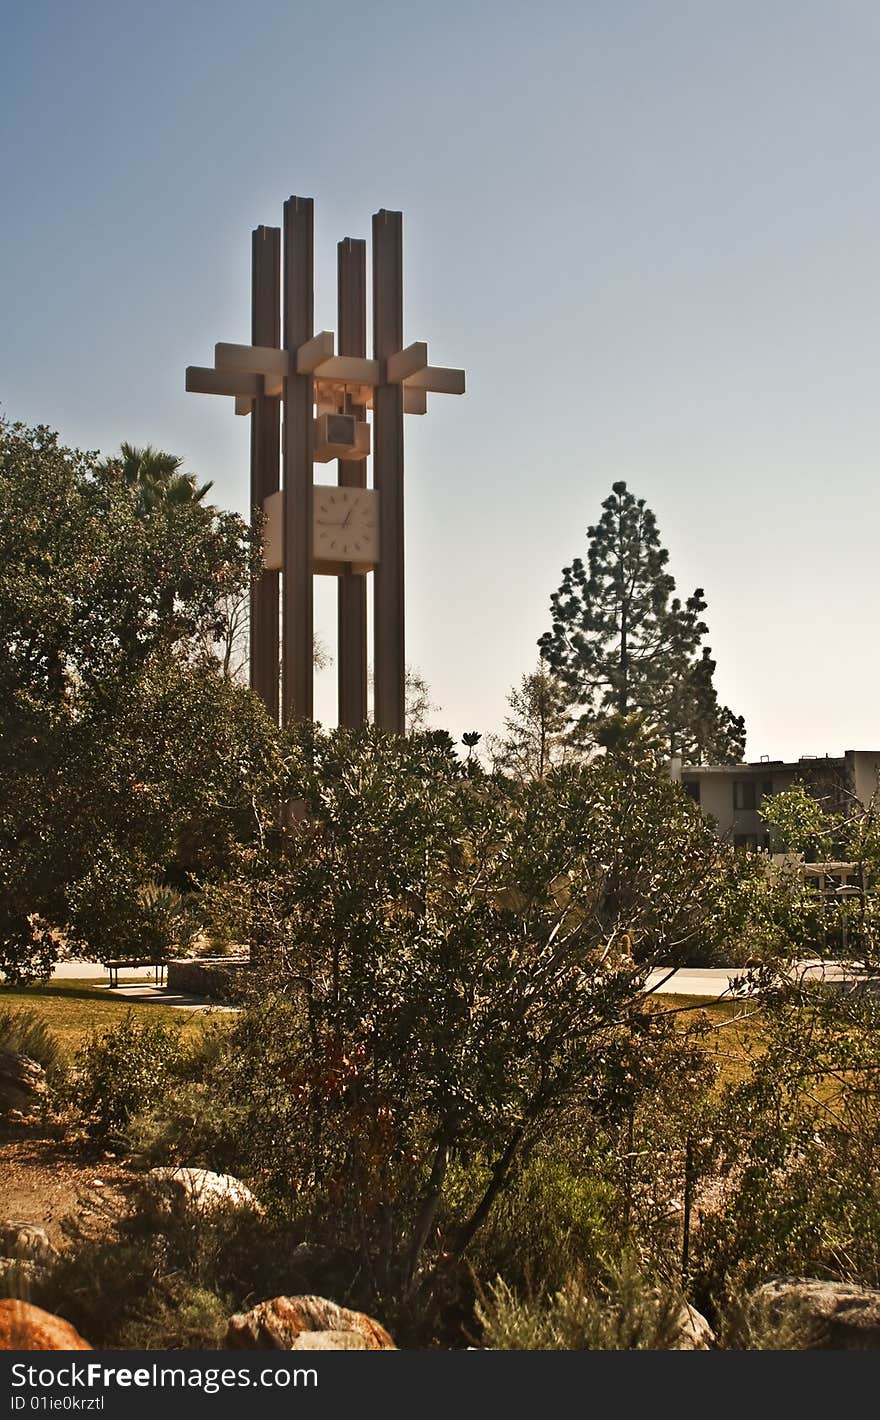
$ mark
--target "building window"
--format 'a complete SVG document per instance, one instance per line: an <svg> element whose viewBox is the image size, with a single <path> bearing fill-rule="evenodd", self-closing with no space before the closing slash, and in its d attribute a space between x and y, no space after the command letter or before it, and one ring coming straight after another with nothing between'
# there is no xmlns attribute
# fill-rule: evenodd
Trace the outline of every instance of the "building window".
<svg viewBox="0 0 880 1420"><path fill-rule="evenodd" d="M773 793L773 784L772 780L764 780L761 785L761 800L772 797Z"/></svg>
<svg viewBox="0 0 880 1420"><path fill-rule="evenodd" d="M753 780L741 781L734 781L733 787L734 805L734 810L756 810L756 786Z"/></svg>
<svg viewBox="0 0 880 1420"><path fill-rule="evenodd" d="M758 844L757 834L736 834L734 837L734 848L738 850L757 852Z"/></svg>
<svg viewBox="0 0 880 1420"><path fill-rule="evenodd" d="M699 804L701 797L701 788L699 780L684 782L682 787L687 794L693 799L695 803Z"/></svg>

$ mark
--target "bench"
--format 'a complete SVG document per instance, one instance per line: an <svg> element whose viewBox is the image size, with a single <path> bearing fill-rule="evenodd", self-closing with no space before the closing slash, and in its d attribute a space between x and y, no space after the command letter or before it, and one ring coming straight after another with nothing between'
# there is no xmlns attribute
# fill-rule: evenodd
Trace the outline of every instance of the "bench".
<svg viewBox="0 0 880 1420"><path fill-rule="evenodd" d="M110 979L109 983L111 990L119 986L118 977L120 969L129 969L149 967L154 969L154 977L156 986L164 985L167 964L165 959L118 959L106 960L102 964L108 971Z"/></svg>

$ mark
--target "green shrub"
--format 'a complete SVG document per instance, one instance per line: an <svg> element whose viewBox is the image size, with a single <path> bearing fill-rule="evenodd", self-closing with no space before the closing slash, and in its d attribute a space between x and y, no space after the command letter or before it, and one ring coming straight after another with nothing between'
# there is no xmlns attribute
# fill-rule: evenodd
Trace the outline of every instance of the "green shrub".
<svg viewBox="0 0 880 1420"><path fill-rule="evenodd" d="M605 1282L588 1290L580 1278L571 1278L560 1290L546 1297L520 1296L500 1279L478 1298L475 1311L483 1330L484 1346L499 1350L675 1350L681 1328L683 1296L672 1289L658 1287L641 1273L631 1260L609 1273Z"/></svg>
<svg viewBox="0 0 880 1420"><path fill-rule="evenodd" d="M728 1295L719 1314L718 1328L719 1344L723 1350L807 1350L822 1346L822 1333L814 1318L809 1317L803 1306L793 1301L783 1306L769 1298L739 1293Z"/></svg>
<svg viewBox="0 0 880 1420"><path fill-rule="evenodd" d="M783 1274L832 1278L877 1288L880 1283L880 1103L876 1084L880 1065L880 1004L869 995L809 987L798 991L792 988L765 996L761 1050L751 1059L747 1076L726 1086L715 1125L719 1156L719 1179L714 1206L706 1211L695 1236L693 1278L702 1300L750 1289L769 1276Z"/></svg>
<svg viewBox="0 0 880 1420"><path fill-rule="evenodd" d="M174 949L185 951L191 948L199 933L201 924L190 899L173 888L155 883L149 883L139 889L137 894L139 947L146 956L164 956Z"/></svg>
<svg viewBox="0 0 880 1420"><path fill-rule="evenodd" d="M590 1170L590 1159L582 1155L579 1165L564 1154L562 1146L550 1144L544 1152L532 1159L520 1177L502 1194L486 1232L470 1255L471 1263L480 1276L501 1275L514 1285L551 1286L557 1279L577 1273L594 1278L601 1267L601 1258L618 1252L623 1242L618 1196L613 1187Z"/></svg>
<svg viewBox="0 0 880 1420"><path fill-rule="evenodd" d="M96 1032L76 1056L77 1076L73 1098L86 1119L90 1132L101 1138L121 1133L132 1115L159 1100L185 1059L178 1029L147 1020L141 1023L130 1010L120 1025L100 1035Z"/></svg>
<svg viewBox="0 0 880 1420"><path fill-rule="evenodd" d="M176 1190L145 1189L135 1194L131 1211L117 1218L111 1231L96 1236L74 1219L67 1224L67 1245L50 1269L36 1279L29 1299L68 1318L93 1346L139 1349L214 1349L222 1344L227 1317L265 1297L313 1292L346 1302L336 1277L317 1268L309 1251L297 1248L301 1234L245 1208L216 1207L208 1213L194 1212Z"/></svg>
<svg viewBox="0 0 880 1420"><path fill-rule="evenodd" d="M68 1072L68 1060L61 1042L46 1025L39 1013L33 1010L7 1007L0 1012L0 1049L29 1057L44 1069L49 1084L57 1087L63 1084Z"/></svg>

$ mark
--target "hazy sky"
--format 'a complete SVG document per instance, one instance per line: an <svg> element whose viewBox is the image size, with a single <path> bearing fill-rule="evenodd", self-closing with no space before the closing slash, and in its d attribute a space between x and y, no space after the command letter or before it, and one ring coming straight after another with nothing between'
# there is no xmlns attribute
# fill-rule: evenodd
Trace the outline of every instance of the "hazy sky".
<svg viewBox="0 0 880 1420"><path fill-rule="evenodd" d="M248 341L250 230L281 221L281 202L292 193L316 198L316 328L335 328L335 241L369 234L370 214L381 206L404 210L405 340L428 339L433 362L467 367L467 398L434 398L427 419L407 419L408 659L424 673L451 731L498 727L510 686L532 667L562 566L586 550L585 532L615 480L623 479L654 508L681 593L704 586L720 696L747 719L751 759L880 746L876 631L880 205L878 173L880 5L873 0L577 0L307 5L279 0L30 1L5 8L0 49L0 130L3 136L0 241L0 402L9 417L54 425L67 443L108 452L125 439L167 447L215 484L216 501L246 511L248 428L225 401L184 393L184 366L211 363L215 340ZM332 643L336 618L329 579L320 579L319 628ZM335 717L335 673L319 677L318 713Z"/></svg>

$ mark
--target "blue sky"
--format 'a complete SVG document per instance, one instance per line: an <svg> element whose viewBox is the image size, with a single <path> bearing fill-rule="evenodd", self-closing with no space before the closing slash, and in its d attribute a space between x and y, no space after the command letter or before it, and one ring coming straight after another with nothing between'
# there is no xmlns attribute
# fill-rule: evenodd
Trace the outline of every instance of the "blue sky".
<svg viewBox="0 0 880 1420"><path fill-rule="evenodd" d="M66 442L110 452L123 439L168 447L215 484L217 502L246 509L248 427L223 401L184 394L184 366L211 363L214 341L249 339L249 232L258 223L280 224L282 200L293 192L316 198L317 327L335 327L335 241L369 234L370 213L382 206L404 210L406 340L428 339L433 362L467 367L465 400L434 398L428 418L407 420L408 649L442 709L436 718L455 732L499 726L508 690L533 664L562 566L580 553L612 482L622 478L654 508L680 591L704 586L720 695L749 723L748 756L818 754L880 745L876 616L880 199L878 183L880 9L874 0L609 0L527 5L510 2L309 6L272 0L155 3L32 0L5 13L0 59L3 221L0 225L0 401L9 417L56 426ZM318 595L318 626L332 643L335 617L328 581ZM334 672L319 678L318 712L334 719Z"/></svg>

